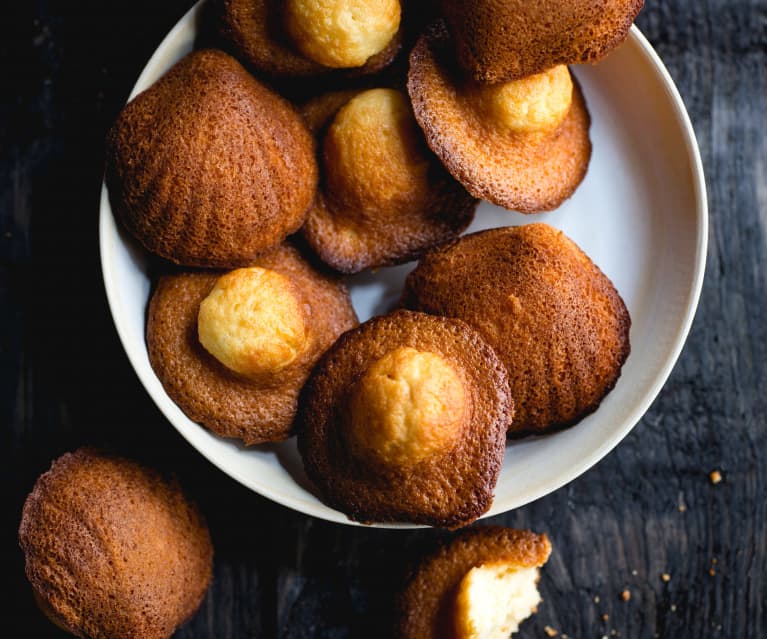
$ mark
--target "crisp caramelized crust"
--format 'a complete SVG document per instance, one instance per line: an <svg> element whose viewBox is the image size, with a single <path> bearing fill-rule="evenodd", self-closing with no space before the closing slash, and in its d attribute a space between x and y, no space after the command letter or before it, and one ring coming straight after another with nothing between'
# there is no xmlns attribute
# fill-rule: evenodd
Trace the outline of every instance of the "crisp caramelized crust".
<svg viewBox="0 0 767 639"><path fill-rule="evenodd" d="M177 482L168 480L134 462L88 449L82 449L62 456L39 478L24 505L18 537L26 560L26 573L41 609L59 627L77 636L107 639L168 639L199 607L211 580L213 548L206 524L194 505L186 499Z"/></svg>
<svg viewBox="0 0 767 639"><path fill-rule="evenodd" d="M289 278L277 272L258 267L236 269L219 277L213 288L200 305L198 316L198 337L203 347L229 369L255 380L272 378L294 362L309 346L309 329L306 325L304 307L299 291Z"/></svg>
<svg viewBox="0 0 767 639"><path fill-rule="evenodd" d="M260 253L274 247L302 225L315 193L318 173L313 141L301 119L288 102L255 80L235 59L217 50L198 50L184 57L167 74L125 107L107 136L106 173L113 208L130 232L150 251L181 265L227 268L246 265Z"/></svg>
<svg viewBox="0 0 767 639"><path fill-rule="evenodd" d="M585 176L591 155L589 134L590 118L578 83L562 68L506 86L485 87L466 79L457 72L447 33L442 24L438 23L421 37L411 53L408 86L415 117L425 134L427 142L451 174L475 197L486 199L505 208L530 213L556 208L573 193Z"/></svg>
<svg viewBox="0 0 767 639"><path fill-rule="evenodd" d="M538 0L531 2L524 0L439 0L451 32L458 61L465 71L478 81L494 83L515 79L539 73L556 65L597 62L625 40L633 21L643 5L643 0Z"/></svg>
<svg viewBox="0 0 767 639"><path fill-rule="evenodd" d="M325 501L358 521L404 521L453 528L468 524L488 509L505 451L505 432L512 407L503 368L493 352L464 322L400 310L389 315L376 317L343 335L316 366L302 394L297 425L298 444L308 476L316 483Z"/></svg>
<svg viewBox="0 0 767 639"><path fill-rule="evenodd" d="M546 535L529 531L498 527L473 527L462 532L432 555L421 561L408 580L400 596L394 635L397 639L441 639L448 637L459 639L500 639L509 635L501 635L501 629L509 626L508 618L521 616L537 607L537 572L546 562L551 552L551 545ZM490 609L492 602L498 605Z"/></svg>
<svg viewBox="0 0 767 639"><path fill-rule="evenodd" d="M410 347L400 347L386 354L367 369L352 390L349 403L348 434L350 451L363 460L368 459L391 466L412 466L429 457L454 448L460 437L467 407L467 397L461 377L449 362L437 354L419 351Z"/></svg>
<svg viewBox="0 0 767 639"><path fill-rule="evenodd" d="M402 299L403 305L411 309L462 319L475 328L494 348L508 369L515 406L515 418L509 433L516 435L547 432L573 424L596 409L615 384L630 350L629 336L630 318L625 304L609 279L564 233L545 224L533 224L524 226L494 229L468 235L451 244L426 254L407 279Z"/></svg>
<svg viewBox="0 0 767 639"><path fill-rule="evenodd" d="M402 47L402 30L397 28L379 50L362 61L361 66L355 63L363 53L379 46L382 34L386 38L394 21L399 22L399 12L394 10L392 0L372 3L361 0L324 0L317 2L306 0L214 0L211 10L221 44L251 69L277 82L299 78L327 78L328 74L361 75L376 73L391 64ZM355 12L347 9L375 4L383 9L376 20L354 20ZM338 64L339 59L352 55L355 64ZM383 32L371 33L371 28L377 26L384 28ZM338 66L355 67L347 70L336 69ZM323 51L323 42L329 44ZM333 6L341 11L333 11Z"/></svg>
<svg viewBox="0 0 767 639"><path fill-rule="evenodd" d="M285 17L287 30L295 44L305 56L325 66L337 68L359 67L365 64L369 58L383 51L398 31L401 11L399 0L286 0L285 5Z"/></svg>
<svg viewBox="0 0 767 639"><path fill-rule="evenodd" d="M284 245L260 257L254 264L258 272L267 272L266 313L250 314L246 308L239 309L246 322L256 318L249 328L266 328L275 341L265 342L262 336L243 337L245 341L258 343L254 358L246 357L246 368L257 373L249 378L228 368L206 350L201 343L198 334L200 307L213 290L222 274L213 272L188 272L161 277L150 301L147 326L147 346L151 365L169 395L189 418L202 424L220 436L238 438L248 445L285 439L291 435L300 391L313 365L340 334L357 325L357 320L346 289L338 279L317 272L290 246ZM230 326L231 318L221 316L216 325L235 329L234 339L226 340L223 349L230 355L239 350L236 340L243 336L242 326ZM288 291L293 299L277 298ZM289 313L294 304L297 316Z"/></svg>
<svg viewBox="0 0 767 639"><path fill-rule="evenodd" d="M308 242L324 261L340 271L351 272L406 261L431 246L454 237L470 223L477 202L446 173L424 142L405 95L399 91L381 88L357 93L345 92L328 94L307 104L303 111L311 128L324 134L322 145L323 178L320 190L303 231ZM325 132L322 126L332 119Z"/></svg>

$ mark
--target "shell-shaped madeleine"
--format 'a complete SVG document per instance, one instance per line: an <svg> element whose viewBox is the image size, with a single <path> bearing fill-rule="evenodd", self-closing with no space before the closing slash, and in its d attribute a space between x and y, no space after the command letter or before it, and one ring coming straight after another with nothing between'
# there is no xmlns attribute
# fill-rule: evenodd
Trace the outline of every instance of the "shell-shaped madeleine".
<svg viewBox="0 0 767 639"><path fill-rule="evenodd" d="M477 637L510 637L509 626L489 632L493 622L524 605L523 597L530 603L530 594L520 590L519 577L526 578L525 590L532 591L534 605L540 600L535 584L538 580L539 568L545 564L551 552L551 543L545 534L496 526L479 526L463 531L428 557L423 558L412 572L399 596L393 636L397 639L429 639ZM505 601L497 594L505 581L517 574L517 582L511 590L512 597ZM476 588L477 576L484 572L489 573L486 586Z"/></svg>
<svg viewBox="0 0 767 639"><path fill-rule="evenodd" d="M615 384L630 350L629 336L630 318L624 302L610 280L571 239L549 225L540 223L523 226L494 229L468 235L423 257L418 266L408 277L402 299L403 305L414 310L459 318L475 328L495 350L508 370L516 415L510 429L511 435L538 434L571 425L595 410Z"/></svg>
<svg viewBox="0 0 767 639"><path fill-rule="evenodd" d="M78 637L99 637L103 639L169 639L177 627L192 616L202 601L211 580L213 552L209 531L198 509L186 498L178 484L130 460L83 448L56 459L49 470L39 477L24 505L19 531L19 541L25 557L25 569L39 607L57 626Z"/></svg>
<svg viewBox="0 0 767 639"><path fill-rule="evenodd" d="M247 264L258 254L273 247L302 225L316 189L318 172L313 141L304 124L288 102L254 79L233 57L216 50L200 50L185 56L164 77L125 106L107 137L106 169L111 201L118 216L148 250L181 265L211 267L233 267Z"/></svg>
<svg viewBox="0 0 767 639"><path fill-rule="evenodd" d="M540 0L533 2L522 0L439 0L454 40L458 60L463 69L477 80L485 82L500 82L535 74L559 64L593 63L600 60L624 40L634 19L643 6L643 0L609 0L598 2L587 0Z"/></svg>
<svg viewBox="0 0 767 639"><path fill-rule="evenodd" d="M309 128L318 135L322 165L321 185L302 232L308 243L321 259L338 271L349 273L405 262L415 258L427 249L458 236L471 223L478 201L450 176L427 146L404 93L395 89L377 88L364 91L343 91L327 93L310 101L301 109Z"/></svg>
<svg viewBox="0 0 767 639"><path fill-rule="evenodd" d="M146 335L149 361L167 393L186 415L220 436L240 439L247 445L283 440L291 436L300 391L314 364L342 333L356 326L357 319L346 288L338 279L315 270L292 246L285 244L259 257L250 267L227 273L206 271L182 272L160 278L149 304Z"/></svg>
<svg viewBox="0 0 767 639"><path fill-rule="evenodd" d="M297 421L297 440L307 474L317 484L325 501L359 522L404 521L454 529L469 524L489 508L505 451L505 432L513 410L503 364L479 334L462 321L401 310L384 316L379 316L342 335L315 367L302 394Z"/></svg>
<svg viewBox="0 0 767 639"><path fill-rule="evenodd" d="M443 23L437 22L423 34L411 52L408 85L414 113L429 145L453 177L475 197L488 200L507 209L530 213L554 209L573 194L586 175L591 153L589 133L590 117L580 87L566 67L555 68L541 74L502 85L480 84L464 77L455 66L450 40Z"/></svg>
<svg viewBox="0 0 767 639"><path fill-rule="evenodd" d="M330 74L366 75L380 71L393 61L402 46L402 34L399 28L383 49L372 55L361 65L350 63L340 65L350 67L342 70L336 66L324 64L304 52L316 48L323 49L321 44L299 41L306 36L303 32L320 30L320 36L324 35L330 44L324 49L334 49L331 45L342 46L345 33L334 33L333 28L338 28L337 20L342 20L352 29L358 22L350 11L341 6L333 13L333 3L326 3L273 0L215 0L212 10L217 32L222 45L251 69L275 80L318 77L326 77ZM298 19L292 14L305 12L297 11L295 5L306 10L307 15L302 16L306 21L302 28L290 25ZM321 15L311 15L312 8ZM345 4L337 1L336 5Z"/></svg>

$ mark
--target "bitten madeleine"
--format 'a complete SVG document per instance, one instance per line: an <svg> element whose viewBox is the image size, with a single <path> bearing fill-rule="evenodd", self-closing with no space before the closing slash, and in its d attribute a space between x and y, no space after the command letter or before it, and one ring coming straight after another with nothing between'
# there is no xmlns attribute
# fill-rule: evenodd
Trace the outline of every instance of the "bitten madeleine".
<svg viewBox="0 0 767 639"><path fill-rule="evenodd" d="M301 397L297 427L298 446L308 475L316 484L326 502L361 522L409 522L452 528L468 524L489 508L505 450L505 433L513 408L503 364L477 333L460 321L400 310L389 315L376 317L343 335L314 369Z"/></svg>
<svg viewBox="0 0 767 639"><path fill-rule="evenodd" d="M436 23L421 37L411 53L408 77L408 90L416 119L423 130L429 145L452 175L475 197L488 200L505 208L530 213L556 208L572 194L585 177L591 154L591 143L589 137L590 117L579 85L565 66L556 66L537 75L501 84L479 84L463 77L457 68L447 32L442 23Z"/></svg>
<svg viewBox="0 0 767 639"><path fill-rule="evenodd" d="M186 499L177 483L165 480L157 473L128 460L87 449L82 449L62 456L39 478L24 505L18 537L26 560L26 573L40 608L59 627L77 636L98 639L166 639L197 610L211 581L213 548L205 522L193 504Z"/></svg>
<svg viewBox="0 0 767 639"><path fill-rule="evenodd" d="M398 639L505 639L518 630L519 623L537 611L541 598L538 592L539 568L545 564L551 552L551 544L546 536L527 531L498 527L476 527L462 532L450 542L422 561L412 574L400 596L394 636Z"/></svg>
<svg viewBox="0 0 767 639"><path fill-rule="evenodd" d="M291 246L284 245L258 258L251 266L227 273L189 272L166 276L160 279L150 301L147 326L147 346L151 365L169 395L189 418L202 424L220 436L238 438L248 445L285 439L291 435L299 391L315 362L341 333L357 325L357 320L346 289L340 281L315 271Z"/></svg>
<svg viewBox="0 0 767 639"><path fill-rule="evenodd" d="M597 62L625 40L633 21L643 5L643 0L539 0L532 2L520 0L439 0L453 39L457 58L462 68L476 80L493 83L517 79L544 71L557 65Z"/></svg>
<svg viewBox="0 0 767 639"><path fill-rule="evenodd" d="M148 90L139 95L125 107L107 136L106 173L112 204L117 215L148 250L181 265L211 267L233 267L248 264L258 254L279 244L302 225L316 190L318 173L313 141L301 119L289 103L255 80L235 59L217 50L202 50L188 54Z"/></svg>
<svg viewBox="0 0 767 639"><path fill-rule="evenodd" d="M615 384L630 350L629 335L630 317L623 301L611 282L578 246L557 229L542 223L515 227L494 229L465 236L451 244L426 254L406 280L402 304L414 310L459 318L471 325L491 344L507 368L515 407L515 416L509 432L514 435L539 434L571 425L595 410Z"/></svg>
<svg viewBox="0 0 767 639"><path fill-rule="evenodd" d="M308 126L322 139L321 164L323 170L320 189L302 231L309 245L325 262L341 272L350 273L411 260L428 248L457 236L472 220L477 201L445 171L426 145L404 94L397 90L381 88L358 92L348 91L326 94L309 102L303 109Z"/></svg>
<svg viewBox="0 0 767 639"><path fill-rule="evenodd" d="M272 0L217 0L213 10L223 44L240 60L255 71L275 79L303 78L326 75L338 69L348 69L359 75L374 73L386 67L393 61L401 46L401 8L399 0L372 1L368 0L289 0L282 2Z"/></svg>

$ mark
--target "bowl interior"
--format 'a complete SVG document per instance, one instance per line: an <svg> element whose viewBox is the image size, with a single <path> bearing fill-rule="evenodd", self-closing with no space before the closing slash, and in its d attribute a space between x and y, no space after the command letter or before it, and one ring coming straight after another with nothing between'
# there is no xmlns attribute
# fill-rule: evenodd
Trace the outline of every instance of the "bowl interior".
<svg viewBox="0 0 767 639"><path fill-rule="evenodd" d="M631 352L616 386L596 412L571 429L546 437L532 438L509 444L492 507L486 516L513 509L549 493L578 476L611 450L635 425L660 390L680 352L690 326L702 284L707 238L707 210L703 175L695 137L681 100L663 64L635 26L626 42L599 65L575 68L592 116L593 157L585 180L573 197L553 212L527 217L483 202L469 231L542 221L564 230L610 277L627 304L632 318ZM113 317L125 350L142 383L167 418L193 446L222 470L255 491L286 506L331 521L351 523L344 514L322 504L304 473L293 441L249 449L213 435L188 419L168 397L149 365L144 336L146 306L150 289L145 254L115 222L104 186L101 199L100 240L103 275ZM352 299L361 321L388 310L395 304L405 277L414 263L349 278ZM165 38L145 68L131 95L145 89L193 46L200 4L191 9Z"/></svg>

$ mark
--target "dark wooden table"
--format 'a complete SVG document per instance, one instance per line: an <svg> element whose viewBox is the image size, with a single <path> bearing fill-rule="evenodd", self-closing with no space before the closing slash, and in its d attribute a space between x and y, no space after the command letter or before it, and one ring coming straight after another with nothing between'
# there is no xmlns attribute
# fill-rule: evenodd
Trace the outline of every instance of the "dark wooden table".
<svg viewBox="0 0 767 639"><path fill-rule="evenodd" d="M449 534L429 530L405 532L353 528L326 523L289 511L249 492L209 464L177 435L144 393L119 344L107 308L98 264L97 221L103 138L146 60L168 29L191 4L190 0L112 2L77 0L5 1L0 10L0 465L3 634L15 637L56 637L61 635L34 607L15 536L22 503L33 482L55 457L84 443L108 445L179 474L208 517L216 548L215 581L199 614L176 635L189 638L298 637L384 637L391 600L408 565ZM701 304L685 350L659 398L628 438L598 466L556 493L491 521L548 532L556 548L540 582L545 602L519 637L544 637L547 624L571 637L764 638L767 634L767 427L767 0L649 0L637 22L663 58L683 95L697 132L708 180L711 222L708 264ZM719 469L724 481L714 486L708 472ZM618 596L626 588L632 593L627 603Z"/></svg>

